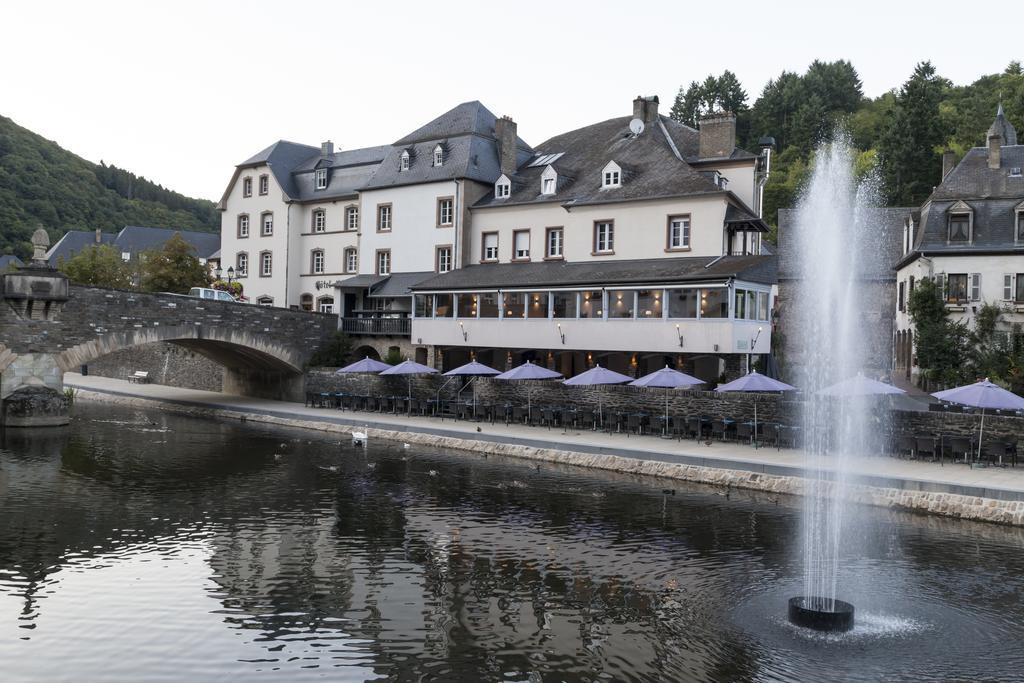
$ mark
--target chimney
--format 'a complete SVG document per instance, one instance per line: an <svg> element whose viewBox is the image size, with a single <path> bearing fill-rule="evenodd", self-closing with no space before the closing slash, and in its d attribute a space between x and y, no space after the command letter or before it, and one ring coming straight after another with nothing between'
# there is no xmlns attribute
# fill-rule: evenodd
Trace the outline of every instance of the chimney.
<svg viewBox="0 0 1024 683"><path fill-rule="evenodd" d="M723 112L702 119L699 123L699 158L714 158L729 157L735 148L736 136L736 118L734 114L727 112Z"/></svg>
<svg viewBox="0 0 1024 683"><path fill-rule="evenodd" d="M517 125L509 116L503 116L495 121L495 136L498 142L500 167L501 173L510 176L515 173L517 166Z"/></svg>
<svg viewBox="0 0 1024 683"><path fill-rule="evenodd" d="M943 152L942 159L942 173L941 178L943 179L952 171L956 164L956 156L954 151L948 149Z"/></svg>
<svg viewBox="0 0 1024 683"><path fill-rule="evenodd" d="M1001 145L1002 139L1000 135L989 135L988 140L988 167L991 169L999 169L1001 164Z"/></svg>
<svg viewBox="0 0 1024 683"><path fill-rule="evenodd" d="M96 244L100 244L102 242L101 229L97 227L95 230L95 235L94 239Z"/></svg>
<svg viewBox="0 0 1024 683"><path fill-rule="evenodd" d="M332 141L329 140L321 143L321 158L327 159L333 156L334 152L334 145Z"/></svg>
<svg viewBox="0 0 1024 683"><path fill-rule="evenodd" d="M633 102L633 119L647 120L645 118L646 103L644 97L638 95Z"/></svg>

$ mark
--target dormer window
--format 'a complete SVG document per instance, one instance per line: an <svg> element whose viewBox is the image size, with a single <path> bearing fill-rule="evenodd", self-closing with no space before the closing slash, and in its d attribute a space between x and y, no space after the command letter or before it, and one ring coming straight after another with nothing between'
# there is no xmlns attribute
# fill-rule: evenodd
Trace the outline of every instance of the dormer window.
<svg viewBox="0 0 1024 683"><path fill-rule="evenodd" d="M495 198L502 199L510 196L511 187L511 183L509 179L506 175L502 175L496 182L495 187Z"/></svg>
<svg viewBox="0 0 1024 683"><path fill-rule="evenodd" d="M435 167L439 167L443 165L443 149L441 145L437 145L433 151L433 164Z"/></svg>
<svg viewBox="0 0 1024 683"><path fill-rule="evenodd" d="M948 242L953 243L958 242L967 243L972 241L972 222L973 212L970 206L962 201L958 201L948 210Z"/></svg>
<svg viewBox="0 0 1024 683"><path fill-rule="evenodd" d="M608 163L602 172L602 189L621 187L622 175L621 168L613 161Z"/></svg>
<svg viewBox="0 0 1024 683"><path fill-rule="evenodd" d="M541 176L541 195L554 195L557 190L558 172L550 165L546 167Z"/></svg>
<svg viewBox="0 0 1024 683"><path fill-rule="evenodd" d="M327 185L327 169L322 168L315 171L315 186L316 190L321 190L326 189Z"/></svg>
<svg viewBox="0 0 1024 683"><path fill-rule="evenodd" d="M400 171L405 171L409 170L410 166L410 155L408 151L403 151L400 158Z"/></svg>

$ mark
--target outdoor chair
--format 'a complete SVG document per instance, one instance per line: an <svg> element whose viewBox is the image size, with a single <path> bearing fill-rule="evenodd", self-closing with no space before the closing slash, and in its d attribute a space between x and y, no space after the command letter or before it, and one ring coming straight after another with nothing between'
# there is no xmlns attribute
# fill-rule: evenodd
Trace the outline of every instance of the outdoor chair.
<svg viewBox="0 0 1024 683"><path fill-rule="evenodd" d="M726 441L726 424L721 420L714 420L711 424L711 435L712 439L717 439L721 441Z"/></svg>
<svg viewBox="0 0 1024 683"><path fill-rule="evenodd" d="M675 415L670 417L670 435L676 437L680 440L687 431L687 419L684 417Z"/></svg>
<svg viewBox="0 0 1024 683"><path fill-rule="evenodd" d="M753 442L753 427L751 424L743 423L736 423L736 435L737 441L744 442Z"/></svg>
<svg viewBox="0 0 1024 683"><path fill-rule="evenodd" d="M779 425L777 431L776 443L777 449L781 449L782 447L791 448L795 448L797 445L797 433L795 429L791 427L783 425Z"/></svg>
<svg viewBox="0 0 1024 683"><path fill-rule="evenodd" d="M597 423L596 416L596 412L592 410L588 410L584 409L579 412L578 417L578 424L581 429L595 429Z"/></svg>
<svg viewBox="0 0 1024 683"><path fill-rule="evenodd" d="M966 437L951 437L948 442L948 450L952 461L960 460L963 462L969 462L972 455L973 447L970 439Z"/></svg>
<svg viewBox="0 0 1024 683"><path fill-rule="evenodd" d="M918 458L929 456L931 460L935 460L939 452L936 444L936 440L934 436L916 436L915 439L916 446L915 453Z"/></svg>
<svg viewBox="0 0 1024 683"><path fill-rule="evenodd" d="M555 421L555 410L549 407L542 408L541 414L542 424L550 430Z"/></svg>
<svg viewBox="0 0 1024 683"><path fill-rule="evenodd" d="M641 416L636 414L630 414L626 416L626 430L627 436L631 433L642 434L642 429Z"/></svg>
<svg viewBox="0 0 1024 683"><path fill-rule="evenodd" d="M1006 466L1005 461L1013 456L1010 448L1010 444L1000 441L991 441L982 446L982 457L987 460L990 465Z"/></svg>
<svg viewBox="0 0 1024 683"><path fill-rule="evenodd" d="M527 415L527 408L524 406L516 406L512 408L512 421L516 423L522 423L526 421Z"/></svg>
<svg viewBox="0 0 1024 683"><path fill-rule="evenodd" d="M895 445L895 452L898 457L906 457L911 458L915 457L917 449L917 443L915 437L910 435L902 434L897 437Z"/></svg>
<svg viewBox="0 0 1024 683"><path fill-rule="evenodd" d="M700 417L690 417L687 421L687 436L699 440L701 437L701 429L702 425Z"/></svg>

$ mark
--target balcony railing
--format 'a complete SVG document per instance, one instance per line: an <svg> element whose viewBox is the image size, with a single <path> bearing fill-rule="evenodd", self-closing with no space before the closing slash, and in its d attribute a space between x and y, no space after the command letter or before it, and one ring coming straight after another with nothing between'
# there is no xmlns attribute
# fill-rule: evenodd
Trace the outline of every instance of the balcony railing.
<svg viewBox="0 0 1024 683"><path fill-rule="evenodd" d="M362 335L405 336L411 336L411 318L342 318L342 325L341 330L347 334Z"/></svg>

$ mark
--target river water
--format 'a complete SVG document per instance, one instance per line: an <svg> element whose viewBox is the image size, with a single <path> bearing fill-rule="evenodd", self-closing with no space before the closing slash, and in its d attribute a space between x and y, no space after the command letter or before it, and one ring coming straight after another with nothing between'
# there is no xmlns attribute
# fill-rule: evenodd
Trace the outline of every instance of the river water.
<svg viewBox="0 0 1024 683"><path fill-rule="evenodd" d="M799 499L734 491L383 442L362 449L332 435L80 403L71 428L7 432L0 443L0 665L2 681L128 681L321 680L467 681L1020 680L1024 669L1024 530L875 509L860 509L859 537L851 540L848 595L859 607L856 630L841 636L811 636L784 623L785 601L801 589Z"/></svg>

